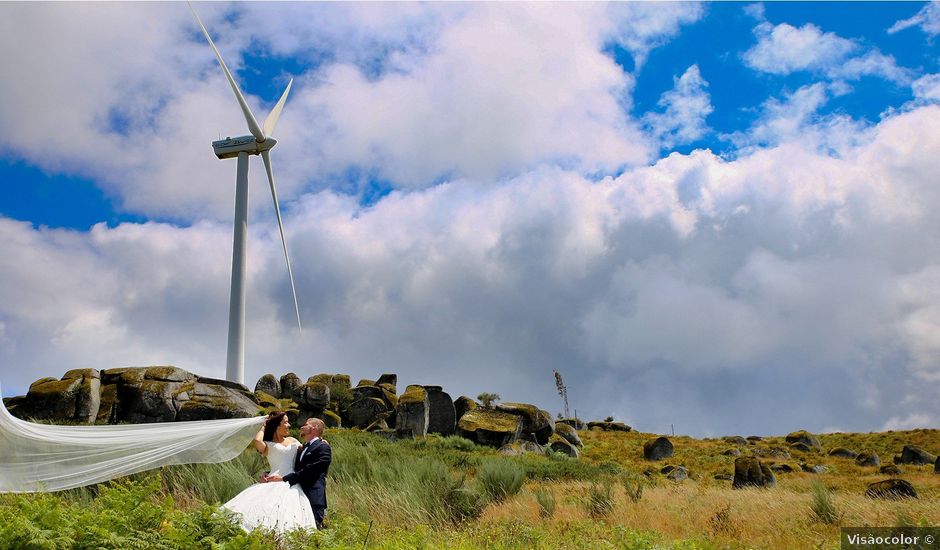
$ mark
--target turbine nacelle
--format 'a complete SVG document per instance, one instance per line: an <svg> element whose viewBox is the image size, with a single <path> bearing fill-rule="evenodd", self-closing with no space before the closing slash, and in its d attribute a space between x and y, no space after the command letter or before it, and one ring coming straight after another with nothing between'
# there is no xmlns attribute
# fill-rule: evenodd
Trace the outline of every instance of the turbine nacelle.
<svg viewBox="0 0 940 550"><path fill-rule="evenodd" d="M260 142L252 135L248 135L237 137L227 137L226 139L212 142L213 149L216 155L220 159L236 158L240 153L244 152L250 155L258 155L273 148L277 141L272 137L266 137L266 139Z"/></svg>

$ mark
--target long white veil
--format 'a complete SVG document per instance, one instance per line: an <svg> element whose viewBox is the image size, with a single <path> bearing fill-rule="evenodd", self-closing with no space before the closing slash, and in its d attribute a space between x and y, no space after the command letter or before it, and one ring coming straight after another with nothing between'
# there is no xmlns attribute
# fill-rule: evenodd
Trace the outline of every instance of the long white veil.
<svg viewBox="0 0 940 550"><path fill-rule="evenodd" d="M25 492L56 491L89 485L166 465L193 463L217 463L233 459L245 449L265 418L261 417L217 420L121 425L61 426L30 423L16 418L7 410L0 398L0 492Z"/></svg>

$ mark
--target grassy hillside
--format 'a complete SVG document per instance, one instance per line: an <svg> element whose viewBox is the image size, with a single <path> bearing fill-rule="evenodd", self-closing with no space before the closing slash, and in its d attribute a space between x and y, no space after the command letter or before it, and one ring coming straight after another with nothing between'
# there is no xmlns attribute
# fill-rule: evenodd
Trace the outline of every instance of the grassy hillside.
<svg viewBox="0 0 940 550"><path fill-rule="evenodd" d="M838 526L940 525L940 479L931 466L900 466L921 497L917 500L889 501L865 498L867 484L887 478L875 468L860 468L851 460L814 453L792 453L791 459L767 458L763 460L794 465L796 472L778 474L776 488L732 490L729 481L715 479L715 474L732 474L734 458L721 453L735 446L723 441L674 437L675 455L656 464L642 459L642 445L652 434L581 431L585 446L581 461L558 455L507 457L454 436L393 443L357 430L330 430L327 435L335 453L330 475L328 529L318 533L295 533L283 539L265 532L243 533L217 506L253 482L264 467L263 459L251 451L226 464L173 467L85 489L38 495L0 495L0 548L361 548L395 548L838 548ZM904 444L915 444L935 453L940 451L940 431L934 429L870 434L833 434L819 436L825 451L841 446L860 451L875 451L887 465ZM687 466L691 478L676 484L657 472L666 464ZM766 438L756 444L737 447L748 454L755 449L786 448L783 438ZM828 473L811 475L798 470L801 462L828 466Z"/></svg>

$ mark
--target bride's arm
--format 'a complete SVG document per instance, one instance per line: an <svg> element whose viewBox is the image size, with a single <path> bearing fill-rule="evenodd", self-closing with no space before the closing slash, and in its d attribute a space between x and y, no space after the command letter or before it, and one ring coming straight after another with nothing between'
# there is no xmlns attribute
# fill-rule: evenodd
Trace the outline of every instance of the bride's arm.
<svg viewBox="0 0 940 550"><path fill-rule="evenodd" d="M262 428L256 435L252 442L252 446L261 454L266 456L267 448L263 440L264 428Z"/></svg>

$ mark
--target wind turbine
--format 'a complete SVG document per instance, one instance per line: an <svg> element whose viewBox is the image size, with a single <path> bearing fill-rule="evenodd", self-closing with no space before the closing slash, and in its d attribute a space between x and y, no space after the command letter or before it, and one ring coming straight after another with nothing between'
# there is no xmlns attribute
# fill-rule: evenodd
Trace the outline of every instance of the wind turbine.
<svg viewBox="0 0 940 550"><path fill-rule="evenodd" d="M280 116L291 87L292 79L262 125L259 126L231 73L194 8L188 5L213 51L232 89L244 115L250 135L226 139L212 142L213 149L219 159L237 158L233 251L226 372L226 380L243 383L244 369L245 300L246 296L245 281L247 260L246 249L248 214L248 179L249 155L260 155L263 161L272 196L291 287L298 327L302 330L297 299L272 170L270 150L278 143L271 135Z"/></svg>

